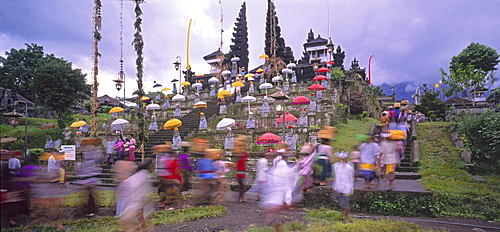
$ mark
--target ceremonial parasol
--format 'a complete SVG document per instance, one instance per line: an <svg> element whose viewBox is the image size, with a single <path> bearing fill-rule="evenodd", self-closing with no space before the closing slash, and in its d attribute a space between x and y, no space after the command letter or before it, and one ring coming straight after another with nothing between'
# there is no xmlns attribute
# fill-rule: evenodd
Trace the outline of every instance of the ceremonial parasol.
<svg viewBox="0 0 500 232"><path fill-rule="evenodd" d="M184 82L180 84L183 86L189 86L192 84L190 82L184 81Z"/></svg>
<svg viewBox="0 0 500 232"><path fill-rule="evenodd" d="M315 72L328 72L331 70L327 69L329 68L323 67L319 69Z"/></svg>
<svg viewBox="0 0 500 232"><path fill-rule="evenodd" d="M273 85L270 83L264 83L260 85L259 88L260 89L269 89L273 88Z"/></svg>
<svg viewBox="0 0 500 232"><path fill-rule="evenodd" d="M175 95L172 99L172 101L185 101L186 99L186 97L180 94Z"/></svg>
<svg viewBox="0 0 500 232"><path fill-rule="evenodd" d="M252 77L256 76L255 75L251 73L247 73L244 77L248 78ZM262 71L263 71L263 70L262 69Z"/></svg>
<svg viewBox="0 0 500 232"><path fill-rule="evenodd" d="M256 98L252 96L246 96L242 98L241 101L242 102L246 102L248 103L249 113L250 111L250 102L252 102L256 101Z"/></svg>
<svg viewBox="0 0 500 232"><path fill-rule="evenodd" d="M272 144L281 142L282 139L278 136L270 132L268 132L264 134L257 139L256 144L260 145L265 144Z"/></svg>
<svg viewBox="0 0 500 232"><path fill-rule="evenodd" d="M221 74L226 76L231 75L231 71L227 70L224 71L223 70Z"/></svg>
<svg viewBox="0 0 500 232"><path fill-rule="evenodd" d="M268 55L262 54L264 55L260 55L259 58L266 58L264 59L269 60L270 59Z"/></svg>
<svg viewBox="0 0 500 232"><path fill-rule="evenodd" d="M151 100L149 97L145 96L144 96L140 98L142 99L141 100L144 102Z"/></svg>
<svg viewBox="0 0 500 232"><path fill-rule="evenodd" d="M160 108L161 107L157 104L153 103L154 104L150 104L146 106L146 110L159 110Z"/></svg>
<svg viewBox="0 0 500 232"><path fill-rule="evenodd" d="M222 90L216 95L220 98L226 97L231 95L231 92L230 92L226 90Z"/></svg>
<svg viewBox="0 0 500 232"><path fill-rule="evenodd" d="M294 105L298 105L309 104L310 102L310 100L306 97L302 95L301 95L297 96L297 97L293 99L291 104Z"/></svg>
<svg viewBox="0 0 500 232"><path fill-rule="evenodd" d="M248 77L247 79L248 81L252 81L256 79L252 77Z"/></svg>
<svg viewBox="0 0 500 232"><path fill-rule="evenodd" d="M323 75L322 75L318 75L316 76L311 80L314 81L321 81L329 79L325 76Z"/></svg>
<svg viewBox="0 0 500 232"><path fill-rule="evenodd" d="M244 85L241 81L237 81L233 83L232 86L233 87L243 87Z"/></svg>
<svg viewBox="0 0 500 232"><path fill-rule="evenodd" d="M162 85L158 83L157 84L155 80L154 82L155 83L153 87L153 88L160 87L162 87Z"/></svg>
<svg viewBox="0 0 500 232"><path fill-rule="evenodd" d="M219 81L216 77L212 77L207 81L210 83L218 83Z"/></svg>
<svg viewBox="0 0 500 232"><path fill-rule="evenodd" d="M333 65L336 63L333 61L329 61L325 64L329 65Z"/></svg>
<svg viewBox="0 0 500 232"><path fill-rule="evenodd" d="M46 123L42 125L41 124L40 129L47 129L55 127L55 124L51 123Z"/></svg>
<svg viewBox="0 0 500 232"><path fill-rule="evenodd" d="M196 88L200 88L204 85L203 84L198 82L198 83L193 84L192 87Z"/></svg>
<svg viewBox="0 0 500 232"><path fill-rule="evenodd" d="M128 123L130 122L126 120L121 118L119 118L117 119L111 123L111 126L122 125L130 124Z"/></svg>
<svg viewBox="0 0 500 232"><path fill-rule="evenodd" d="M283 81L283 80L282 76L276 76L272 78L272 82L276 82Z"/></svg>
<svg viewBox="0 0 500 232"><path fill-rule="evenodd" d="M110 114L115 113L124 112L124 108L120 107L113 107L108 113Z"/></svg>
<svg viewBox="0 0 500 232"><path fill-rule="evenodd" d="M265 71L261 68L260 68L256 70L256 73L262 73Z"/></svg>
<svg viewBox="0 0 500 232"><path fill-rule="evenodd" d="M87 124L85 121L75 121L77 122L73 122L70 126L71 129L78 129L82 126L83 126Z"/></svg>
<svg viewBox="0 0 500 232"><path fill-rule="evenodd" d="M217 130L224 130L231 127L232 126L234 126L236 122L235 121L234 119L230 118L223 118L217 125L217 127L216 125Z"/></svg>
<svg viewBox="0 0 500 232"><path fill-rule="evenodd" d="M178 82L180 80L174 79L170 82L174 83L172 82Z"/></svg>
<svg viewBox="0 0 500 232"><path fill-rule="evenodd" d="M177 128L181 126L182 126L182 121L178 119L171 119L166 122L165 123L163 127L165 130L170 129Z"/></svg>
<svg viewBox="0 0 500 232"><path fill-rule="evenodd" d="M164 88L160 91L166 91L170 90L170 88Z"/></svg>
<svg viewBox="0 0 500 232"><path fill-rule="evenodd" d="M314 91L317 90L324 90L325 88L319 84L317 83L314 84L308 87L308 90Z"/></svg>
<svg viewBox="0 0 500 232"><path fill-rule="evenodd" d="M288 122L296 122L297 120L297 118L293 115L287 112L286 114L285 112L284 118L285 116L285 121ZM283 116L279 116L281 117L277 118L277 123L281 125L283 121Z"/></svg>
<svg viewBox="0 0 500 232"><path fill-rule="evenodd" d="M16 141L19 139L12 137L2 137L4 138L0 138L0 143L3 144L11 143Z"/></svg>
<svg viewBox="0 0 500 232"><path fill-rule="evenodd" d="M198 101L198 102L194 104L193 108L207 108L207 103L203 101Z"/></svg>

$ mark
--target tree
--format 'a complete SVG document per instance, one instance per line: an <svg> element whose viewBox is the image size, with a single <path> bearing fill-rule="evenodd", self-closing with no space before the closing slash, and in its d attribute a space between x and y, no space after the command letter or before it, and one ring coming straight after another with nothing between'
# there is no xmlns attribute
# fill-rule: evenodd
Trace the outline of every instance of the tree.
<svg viewBox="0 0 500 232"><path fill-rule="evenodd" d="M477 43L472 43L456 56L452 57L449 69L452 71L457 71L469 65L473 65L475 70L487 73L498 69L495 67L499 62L499 55L496 50L490 47Z"/></svg>
<svg viewBox="0 0 500 232"><path fill-rule="evenodd" d="M49 56L37 64L37 69L40 69L37 73L37 78L33 79L33 85L32 89L36 97L34 100L35 104L44 106L49 110L53 111L57 114L58 124L59 128L64 128L67 122L71 120L73 112L71 108L75 103L75 99L79 99L81 101L88 98L90 91L90 86L86 84L85 76L80 69L73 70L71 63L53 56Z"/></svg>
<svg viewBox="0 0 500 232"><path fill-rule="evenodd" d="M472 43L460 53L456 56L452 57L449 69L449 73L446 73L441 67L440 70L443 84L447 86L445 89L444 94L448 97L460 93L464 93L464 95L473 88L482 88L489 82L495 82L494 71L498 68L494 67L499 63L499 55L495 49L476 43Z"/></svg>
<svg viewBox="0 0 500 232"><path fill-rule="evenodd" d="M442 100L438 97L438 93L433 91L426 91L421 100L420 104L415 106L415 110L421 112L426 115L432 120L436 118L440 118L443 119L445 115L446 111L446 107L445 103L441 101Z"/></svg>
<svg viewBox="0 0 500 232"><path fill-rule="evenodd" d="M10 52L6 52L6 58L1 58L0 78L0 82L3 87L16 90L20 94L24 96L36 104L56 113L58 120L58 126L63 129L71 119L72 111L72 106L76 105L89 97L90 93L90 87L86 83L85 74L79 69L73 69L72 64L64 59L58 58L53 55L44 54L43 47L35 44L26 44L27 49L11 49Z"/></svg>
<svg viewBox="0 0 500 232"><path fill-rule="evenodd" d="M33 85L32 80L35 78L36 66L44 56L43 47L33 43L31 44L25 44L28 48L17 50L13 48L9 51L5 52L6 57L0 57L0 86L16 91L28 99L32 101L35 99L34 93L32 90Z"/></svg>

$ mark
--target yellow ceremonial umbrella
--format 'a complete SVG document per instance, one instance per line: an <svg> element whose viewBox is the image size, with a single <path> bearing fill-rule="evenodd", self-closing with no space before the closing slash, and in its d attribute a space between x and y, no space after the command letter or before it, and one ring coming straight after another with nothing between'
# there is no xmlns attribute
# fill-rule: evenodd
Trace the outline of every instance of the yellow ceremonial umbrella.
<svg viewBox="0 0 500 232"><path fill-rule="evenodd" d="M264 58L268 60L269 60L269 56L264 54L262 55L260 55L259 58Z"/></svg>
<svg viewBox="0 0 500 232"><path fill-rule="evenodd" d="M178 119L171 119L169 120L165 123L163 127L166 131L166 129L171 129L179 127L182 125L182 121Z"/></svg>
<svg viewBox="0 0 500 232"><path fill-rule="evenodd" d="M147 101L151 99L150 98L146 96L145 96L141 97L142 102L143 101Z"/></svg>
<svg viewBox="0 0 500 232"><path fill-rule="evenodd" d="M170 88L164 88L160 91L166 91L170 90Z"/></svg>
<svg viewBox="0 0 500 232"><path fill-rule="evenodd" d="M84 121L77 121L75 122L74 122L69 126L73 129L78 129L82 126L86 125L87 123Z"/></svg>
<svg viewBox="0 0 500 232"><path fill-rule="evenodd" d="M180 84L183 86L189 86L192 84L190 82L184 81L184 82Z"/></svg>
<svg viewBox="0 0 500 232"><path fill-rule="evenodd" d="M265 71L261 68L260 68L256 70L256 73L262 73Z"/></svg>
<svg viewBox="0 0 500 232"><path fill-rule="evenodd" d="M108 113L110 114L115 113L124 112L124 108L120 107L113 107Z"/></svg>
<svg viewBox="0 0 500 232"><path fill-rule="evenodd" d="M244 77L248 78L249 77L254 77L255 75L251 73L249 73L244 76Z"/></svg>
<svg viewBox="0 0 500 232"><path fill-rule="evenodd" d="M238 81L237 81L233 83L232 86L233 87L243 87L244 85L242 82Z"/></svg>
<svg viewBox="0 0 500 232"><path fill-rule="evenodd" d="M220 98L226 97L231 95L231 94L230 92L226 90L223 90L221 91L216 95Z"/></svg>

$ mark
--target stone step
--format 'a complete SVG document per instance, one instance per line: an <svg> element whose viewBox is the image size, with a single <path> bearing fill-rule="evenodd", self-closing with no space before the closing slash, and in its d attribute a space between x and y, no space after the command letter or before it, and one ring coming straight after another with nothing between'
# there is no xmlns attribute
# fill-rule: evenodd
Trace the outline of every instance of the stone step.
<svg viewBox="0 0 500 232"><path fill-rule="evenodd" d="M399 179L414 180L421 179L421 175L417 173L413 172L396 172L395 179Z"/></svg>
<svg viewBox="0 0 500 232"><path fill-rule="evenodd" d="M420 169L417 167L399 167L395 169L397 170L395 171L400 172L416 172Z"/></svg>

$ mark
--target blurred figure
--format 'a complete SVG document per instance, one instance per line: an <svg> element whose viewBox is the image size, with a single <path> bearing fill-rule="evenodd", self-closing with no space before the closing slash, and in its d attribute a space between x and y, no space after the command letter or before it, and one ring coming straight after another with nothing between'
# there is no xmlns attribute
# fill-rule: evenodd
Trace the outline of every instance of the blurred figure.
<svg viewBox="0 0 500 232"><path fill-rule="evenodd" d="M82 160L81 165L79 168L78 176L80 179L78 182L84 186L86 190L87 198L87 203L79 208L71 214L70 219L73 219L75 215L84 214L87 216L98 217L97 213L99 209L97 205L94 190L95 186L101 181L97 177L100 173L100 168L99 164L102 158L101 141L97 138L86 137L88 138L83 138L81 142L82 146Z"/></svg>
<svg viewBox="0 0 500 232"><path fill-rule="evenodd" d="M210 195L210 187L213 183L215 175L215 168L213 164L214 154L216 154L216 149L205 149L204 153L202 158L198 159L197 164L197 169L199 181L199 185L198 189L199 193L197 196L193 197L191 201L191 205L195 205L204 204L209 205L211 196Z"/></svg>
<svg viewBox="0 0 500 232"><path fill-rule="evenodd" d="M122 183L136 172L137 168L137 164L129 160L127 155L124 160L118 160L112 169L114 183L117 184L117 197L116 212L116 216L120 216L123 211L123 207L129 194L132 189L126 189Z"/></svg>
<svg viewBox="0 0 500 232"><path fill-rule="evenodd" d="M106 153L106 165L112 165L115 163L114 159L114 155L115 149L114 151L113 147L115 144L112 137L108 137L107 142L106 140L104 147L105 145Z"/></svg>
<svg viewBox="0 0 500 232"><path fill-rule="evenodd" d="M11 156L13 157L8 160L8 166L9 172L12 177L14 177L20 174L21 163L19 159L20 157L20 152L16 152Z"/></svg>
<svg viewBox="0 0 500 232"><path fill-rule="evenodd" d="M283 209L285 209L284 204L286 202L287 194L290 190L290 186L293 186L295 176L294 175L294 168L290 168L287 164L288 156L282 156L278 154L273 161L273 165L269 173L269 178L268 183L266 187L266 192L263 199L262 205L264 209L268 214L266 218L266 224L275 226L276 231L281 231L281 225L284 221L284 217L280 216Z"/></svg>
<svg viewBox="0 0 500 232"><path fill-rule="evenodd" d="M159 207L168 210L174 210L174 206L180 202L182 196L180 190L180 186L182 182L181 177L179 173L179 163L176 155L172 154L171 151L172 147L171 143L163 145L157 145L152 148L157 155L158 162L157 167L158 168L157 173L160 183L158 189L158 193L160 197Z"/></svg>
<svg viewBox="0 0 500 232"><path fill-rule="evenodd" d="M333 186L334 194L338 196L339 202L339 206L341 207L344 218L344 223L350 222L348 218L350 212L349 197L353 193L354 187L354 170L352 166L348 164L348 152L341 152L336 154L340 161L332 165L333 169L334 179Z"/></svg>
<svg viewBox="0 0 500 232"><path fill-rule="evenodd" d="M227 174L230 170L228 167L227 163L224 159L224 151L221 149L211 149L212 154L209 155L215 158L213 159L215 160L213 164L215 168L215 174L216 192L215 197L214 204L219 205L221 205L224 201L226 192L229 190L229 185L226 178L226 172Z"/></svg>
<svg viewBox="0 0 500 232"><path fill-rule="evenodd" d="M306 156L300 160L299 160L298 164L300 168L299 172L301 176L302 174L303 179L301 189L302 193L305 191L309 192L314 185L313 184L313 170L312 166L314 162L315 152L315 145L314 147L311 143L307 143L302 146L300 153Z"/></svg>
<svg viewBox="0 0 500 232"><path fill-rule="evenodd" d="M49 158L48 157L48 162L47 171L49 174L49 181L52 182L56 181L57 174L56 174L59 168L58 168L56 159L52 153L51 154Z"/></svg>
<svg viewBox="0 0 500 232"><path fill-rule="evenodd" d="M181 192L187 191L192 188L191 183L191 177L194 171L193 167L191 165L191 161L189 157L189 150L192 144L189 142L181 142L181 145L182 151L178 158L179 160L179 167L180 173L182 180Z"/></svg>
<svg viewBox="0 0 500 232"><path fill-rule="evenodd" d="M353 152L352 150L349 156L350 159L353 164L354 172L355 173L354 175L355 181L358 181L359 172L360 160L360 154L359 147L357 146L353 146Z"/></svg>
<svg viewBox="0 0 500 232"><path fill-rule="evenodd" d="M149 215L144 214L144 208L148 200L153 189L150 182L150 177L148 169L151 165L153 159L149 158L145 160L145 162L138 167L138 171L134 174L125 180L121 184L123 189L125 189L128 194L126 199L122 207L122 212L120 216L120 220L122 224L125 231L135 232L136 231L147 231L147 227L145 218Z"/></svg>
<svg viewBox="0 0 500 232"><path fill-rule="evenodd" d="M131 134L129 140L129 145L128 150L129 148L129 152L128 154L130 158L129 160L132 161L136 161L135 153L136 147L136 139L135 139L133 134Z"/></svg>
<svg viewBox="0 0 500 232"><path fill-rule="evenodd" d="M61 188L67 188L66 183L67 176L66 173L67 162L64 160L63 159L60 163L59 172L59 183Z"/></svg>
<svg viewBox="0 0 500 232"><path fill-rule="evenodd" d="M372 136L367 136L366 141L359 146L360 154L360 172L361 176L365 179L365 184L364 188L367 189L371 188L371 182L375 177L375 171L377 168L380 153L378 144L374 140Z"/></svg>
<svg viewBox="0 0 500 232"><path fill-rule="evenodd" d="M118 140L113 147L117 152L117 159L119 160L123 160L125 155L125 146L126 142L122 137L121 135L118 135Z"/></svg>
<svg viewBox="0 0 500 232"><path fill-rule="evenodd" d="M237 155L238 159L236 163L236 177L238 182L239 188L239 202L245 202L244 196L246 191L248 190L248 188L245 184L247 167L246 161L247 162L249 155L248 151L247 150L248 141L247 140L247 136L243 135L237 135L235 139L234 138L235 144L233 151L233 155Z"/></svg>
<svg viewBox="0 0 500 232"><path fill-rule="evenodd" d="M320 175L319 174L320 185L326 185L325 180L330 177L331 173L331 167L333 151L333 148L329 145L331 140L334 138L336 129L333 127L326 126L326 127L318 132L318 138L320 138L321 142L316 148L315 162L319 163L322 167L322 171Z"/></svg>
<svg viewBox="0 0 500 232"><path fill-rule="evenodd" d="M269 154L270 153L266 152L260 154L260 158L257 160L256 169L256 178L254 183L250 189L249 189L248 193L252 193L256 194L256 201L260 201L264 189L267 184L269 167L268 166L268 158Z"/></svg>
<svg viewBox="0 0 500 232"><path fill-rule="evenodd" d="M398 144L394 141L390 140L391 133L381 133L382 140L380 143L380 153L383 155L382 158L385 168L385 177L389 182L388 186L387 191L391 191L394 187L395 170L398 165L400 161L398 150Z"/></svg>

